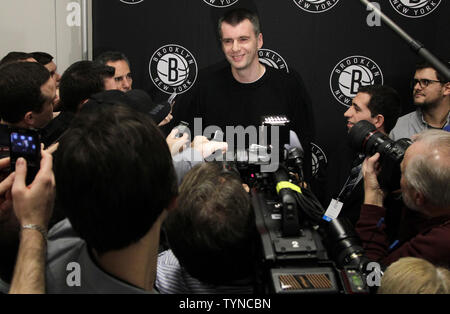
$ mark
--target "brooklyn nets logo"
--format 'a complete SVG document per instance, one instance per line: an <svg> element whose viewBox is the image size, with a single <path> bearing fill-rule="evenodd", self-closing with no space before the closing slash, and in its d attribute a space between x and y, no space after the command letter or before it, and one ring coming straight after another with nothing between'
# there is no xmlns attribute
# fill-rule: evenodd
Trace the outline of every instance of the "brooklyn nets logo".
<svg viewBox="0 0 450 314"><path fill-rule="evenodd" d="M138 4L144 1L145 0L120 0L120 2L127 4L134 5L134 4Z"/></svg>
<svg viewBox="0 0 450 314"><path fill-rule="evenodd" d="M411 18L419 18L427 15L434 11L438 7L442 0L389 0L394 9L399 13L404 16Z"/></svg>
<svg viewBox="0 0 450 314"><path fill-rule="evenodd" d="M294 0L294 3L303 10L312 13L321 13L326 11L334 7L339 1L340 0Z"/></svg>
<svg viewBox="0 0 450 314"><path fill-rule="evenodd" d="M327 160L326 156L321 148L317 145L313 143L311 143L312 163L312 175L315 179L317 177L319 172L320 168L326 167L327 163L328 163Z"/></svg>
<svg viewBox="0 0 450 314"><path fill-rule="evenodd" d="M358 91L359 87L368 85L383 84L383 75L381 69L375 62L368 58L363 56L351 56L339 62L334 68L330 78L330 84L331 90L334 96L339 102L345 106L350 106L353 98L355 97Z"/></svg>
<svg viewBox="0 0 450 314"><path fill-rule="evenodd" d="M210 5L214 7L222 8L231 6L237 2L239 1L237 0L202 0L209 5Z"/></svg>
<svg viewBox="0 0 450 314"><path fill-rule="evenodd" d="M284 70L287 74L289 71L287 64L283 58L277 53L269 49L261 49L258 51L259 61L262 63L266 65L280 70Z"/></svg>
<svg viewBox="0 0 450 314"><path fill-rule="evenodd" d="M160 48L152 55L149 67L150 76L154 84L162 91L168 94L175 92L179 94L183 93L190 89L194 84L197 77L198 69L196 61L192 54L185 48L181 46L172 44Z"/></svg>

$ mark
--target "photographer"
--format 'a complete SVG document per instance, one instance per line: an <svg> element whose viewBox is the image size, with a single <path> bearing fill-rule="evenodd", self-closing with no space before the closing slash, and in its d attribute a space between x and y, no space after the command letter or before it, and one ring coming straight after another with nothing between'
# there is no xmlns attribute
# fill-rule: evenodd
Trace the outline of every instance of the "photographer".
<svg viewBox="0 0 450 314"><path fill-rule="evenodd" d="M356 229L362 241L368 257L387 266L402 257L409 256L423 258L436 265L448 265L450 261L450 204L450 196L448 190L450 179L450 133L437 130L429 130L418 135L414 143L407 149L401 164L402 174L400 184L403 201L408 208L404 210L404 214L411 210L423 217L414 223L407 222L403 214L402 226L407 228L410 235L398 239L392 243L388 240L384 220L387 210L382 207L385 193L380 187L377 178L377 163L380 157L379 152L364 161L363 168L365 198L360 217ZM399 210L393 208L388 210Z"/></svg>
<svg viewBox="0 0 450 314"><path fill-rule="evenodd" d="M359 218L361 205L364 197L364 188L361 171L361 168L365 155L360 153L351 146L347 137L339 147L336 155L331 158L328 166L329 172L327 175L326 190L328 194L323 201L324 206L328 206L331 200L335 199L343 203L340 217L345 217L355 226ZM349 108L344 114L346 120L348 132L350 132L354 125L363 120L368 121L373 124L377 131L383 134L388 134L395 124L401 112L401 104L399 94L392 88L385 85L370 85L360 87Z"/></svg>

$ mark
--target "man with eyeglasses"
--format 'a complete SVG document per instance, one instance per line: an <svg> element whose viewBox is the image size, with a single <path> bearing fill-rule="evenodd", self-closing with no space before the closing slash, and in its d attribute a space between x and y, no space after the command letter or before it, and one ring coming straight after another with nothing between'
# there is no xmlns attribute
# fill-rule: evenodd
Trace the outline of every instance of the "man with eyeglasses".
<svg viewBox="0 0 450 314"><path fill-rule="evenodd" d="M414 104L417 106L417 110L399 118L394 128L390 133L390 137L394 140L402 138L410 138L414 135L419 133L427 129L442 129L450 125L450 84L431 64L426 62L417 65L415 74L411 84L413 91Z"/></svg>

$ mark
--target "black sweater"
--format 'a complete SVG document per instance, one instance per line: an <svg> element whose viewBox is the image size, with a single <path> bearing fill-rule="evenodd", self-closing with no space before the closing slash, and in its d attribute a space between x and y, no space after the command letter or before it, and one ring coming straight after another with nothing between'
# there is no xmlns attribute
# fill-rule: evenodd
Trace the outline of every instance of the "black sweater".
<svg viewBox="0 0 450 314"><path fill-rule="evenodd" d="M239 83L232 75L230 65L205 73L200 73L199 80L191 93L180 98L174 108L174 118L178 121L182 120L190 123L191 131L194 132L193 123L195 117L202 118L202 131L208 126L214 125L220 127L225 134L227 126L261 126L261 117L267 115L287 115L291 121L290 128L296 132L305 151L304 166L305 176L308 181L311 177L311 150L310 143L314 136L314 125L311 101L300 76L296 73L287 74L282 71L267 67L264 75L256 82L247 84Z"/></svg>

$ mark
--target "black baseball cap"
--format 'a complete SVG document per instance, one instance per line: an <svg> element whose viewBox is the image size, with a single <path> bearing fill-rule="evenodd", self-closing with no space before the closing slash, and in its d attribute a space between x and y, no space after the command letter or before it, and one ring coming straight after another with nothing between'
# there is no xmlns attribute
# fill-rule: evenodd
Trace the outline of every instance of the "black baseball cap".
<svg viewBox="0 0 450 314"><path fill-rule="evenodd" d="M137 89L134 89L126 93L119 90L111 90L105 91L92 95L86 104L82 107L86 107L98 105L110 105L121 104L132 108L140 112L149 114L155 123L158 124L165 119L165 117L169 114L171 109L170 104L165 103L154 105L150 95L145 91Z"/></svg>

